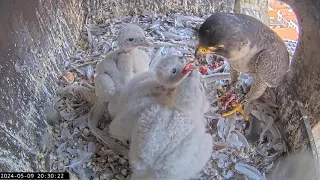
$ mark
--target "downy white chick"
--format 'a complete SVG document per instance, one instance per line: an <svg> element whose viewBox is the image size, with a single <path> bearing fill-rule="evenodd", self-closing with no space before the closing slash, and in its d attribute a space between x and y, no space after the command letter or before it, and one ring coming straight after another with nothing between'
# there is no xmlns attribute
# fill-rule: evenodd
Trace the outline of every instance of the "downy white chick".
<svg viewBox="0 0 320 180"><path fill-rule="evenodd" d="M131 179L136 180L152 179L157 180L186 180L195 177L202 169L210 158L213 146L211 135L206 133L205 126L204 114L208 109L208 103L206 102L205 93L196 71L193 71L190 75L183 79L182 81L173 92L172 100L173 107L167 104L157 103L152 104L141 113L132 133L129 155L129 160L133 173ZM171 67L163 64L162 69L157 73L162 75L163 84L166 79L171 79L170 71ZM172 87L170 84L168 87Z"/></svg>
<svg viewBox="0 0 320 180"><path fill-rule="evenodd" d="M98 98L100 102L107 102L109 103L108 107L109 113L113 118L117 110L116 107L117 99L122 89L125 85L133 76L145 71L149 70L149 62L150 60L148 54L144 51L139 49L138 47L143 46L148 46L150 45L145 36L144 30L140 26L133 24L128 24L122 28L119 32L117 37L118 43L118 49L108 54L104 60L98 63L96 67L97 75L95 79L95 91Z"/></svg>
<svg viewBox="0 0 320 180"><path fill-rule="evenodd" d="M181 82L181 83L177 88L176 92L177 92L174 98L176 108L177 108L182 112L185 114L191 114L196 112L201 113L205 113L209 110L210 106L210 104L206 99L206 92L200 79L200 77L198 71L192 71L190 75ZM199 100L194 100L196 98ZM200 110L200 112L197 111Z"/></svg>
<svg viewBox="0 0 320 180"><path fill-rule="evenodd" d="M130 140L131 136L132 129L141 112L146 108L152 104L156 102L161 102L164 104L168 104L168 106L172 106L173 102L171 98L172 92L174 89L187 75L191 70L190 62L188 63L189 59L185 57L180 57L172 55L167 55L161 59L154 70L147 71L131 79L124 89L118 101L117 108L119 111L111 123L109 127L109 134L113 137L124 142ZM163 74L164 68L170 68L166 73L172 74L169 76ZM185 69L182 67L186 67Z"/></svg>
<svg viewBox="0 0 320 180"><path fill-rule="evenodd" d="M206 110L205 105L205 93L196 72L189 74L192 69L187 57L181 57L173 55L167 55L159 61L155 68L153 75L156 79L147 77L145 73L133 79L128 85L134 82L127 95L120 114L116 116L110 127L110 134L116 133L123 137L124 132L131 140L129 159L133 173L130 179L135 180L153 179L158 180L178 180L187 179L195 176L203 168L210 157L212 149L212 137L205 132L205 127L203 114ZM126 125L115 127L122 123ZM111 132L117 128L117 131ZM117 121L121 123L116 124ZM147 73L152 74L152 72Z"/></svg>

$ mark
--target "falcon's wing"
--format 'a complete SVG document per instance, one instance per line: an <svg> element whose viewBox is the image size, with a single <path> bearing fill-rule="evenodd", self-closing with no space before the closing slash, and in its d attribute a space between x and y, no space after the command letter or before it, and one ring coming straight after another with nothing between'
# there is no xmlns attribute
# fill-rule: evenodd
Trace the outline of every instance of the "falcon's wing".
<svg viewBox="0 0 320 180"><path fill-rule="evenodd" d="M278 86L284 77L287 72L289 68L289 55L287 50L277 49L280 48L277 44L274 44L272 48L265 50L261 52L260 53L257 58L255 67L256 73L269 87L274 87Z"/></svg>

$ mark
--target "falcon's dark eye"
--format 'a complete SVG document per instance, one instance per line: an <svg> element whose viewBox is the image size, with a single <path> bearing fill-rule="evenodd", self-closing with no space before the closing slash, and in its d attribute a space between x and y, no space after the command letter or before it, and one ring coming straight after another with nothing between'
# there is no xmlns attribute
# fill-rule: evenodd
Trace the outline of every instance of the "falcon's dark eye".
<svg viewBox="0 0 320 180"><path fill-rule="evenodd" d="M133 38L129 38L128 41L132 42L134 39Z"/></svg>
<svg viewBox="0 0 320 180"><path fill-rule="evenodd" d="M172 73L176 73L177 70L175 69L177 68L173 68L172 71Z"/></svg>

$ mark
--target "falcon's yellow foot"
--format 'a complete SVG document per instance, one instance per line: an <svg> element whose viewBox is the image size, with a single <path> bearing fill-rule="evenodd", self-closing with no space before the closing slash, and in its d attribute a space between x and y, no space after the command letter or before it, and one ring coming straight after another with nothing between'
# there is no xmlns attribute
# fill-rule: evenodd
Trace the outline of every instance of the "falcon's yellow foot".
<svg viewBox="0 0 320 180"><path fill-rule="evenodd" d="M245 116L243 108L243 106L241 103L239 104L234 105L234 108L231 110L227 112L222 114L222 117L226 117L238 112L239 113L243 116L245 120L247 120L250 118L247 116Z"/></svg>
<svg viewBox="0 0 320 180"><path fill-rule="evenodd" d="M223 89L219 89L219 91L222 95L226 95L227 93L227 91Z"/></svg>

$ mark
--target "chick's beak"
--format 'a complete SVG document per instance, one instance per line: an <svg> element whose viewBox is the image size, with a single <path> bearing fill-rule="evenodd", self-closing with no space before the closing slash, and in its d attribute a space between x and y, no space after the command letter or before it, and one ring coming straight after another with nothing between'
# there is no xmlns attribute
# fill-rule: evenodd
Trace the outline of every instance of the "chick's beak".
<svg viewBox="0 0 320 180"><path fill-rule="evenodd" d="M182 70L182 74L186 75L187 74L188 74L193 71L195 66L194 65L194 61L189 61L184 67L183 72Z"/></svg>
<svg viewBox="0 0 320 180"><path fill-rule="evenodd" d="M151 46L151 42L150 44L146 39L143 39L141 43L138 44L138 46L146 47L150 47Z"/></svg>

